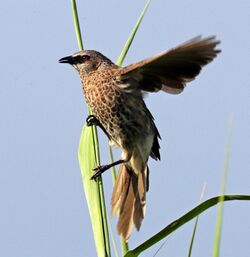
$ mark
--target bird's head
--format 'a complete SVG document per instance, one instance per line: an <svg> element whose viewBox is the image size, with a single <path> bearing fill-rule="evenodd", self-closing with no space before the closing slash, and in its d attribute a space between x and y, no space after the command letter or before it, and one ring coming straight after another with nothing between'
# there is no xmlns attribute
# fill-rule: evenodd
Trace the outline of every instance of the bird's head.
<svg viewBox="0 0 250 257"><path fill-rule="evenodd" d="M73 55L62 58L59 61L59 63L67 63L72 65L80 74L80 75L84 76L93 71L105 69L115 66L109 59L100 53L96 51L92 50L83 50L85 51L80 51L73 54Z"/></svg>

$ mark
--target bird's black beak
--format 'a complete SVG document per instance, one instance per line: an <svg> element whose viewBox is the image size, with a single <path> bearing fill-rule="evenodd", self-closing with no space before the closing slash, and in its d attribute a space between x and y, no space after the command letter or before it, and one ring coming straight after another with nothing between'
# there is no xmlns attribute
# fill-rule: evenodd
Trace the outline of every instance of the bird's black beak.
<svg viewBox="0 0 250 257"><path fill-rule="evenodd" d="M74 62L74 58L71 56L67 56L62 58L59 60L59 63L68 63L72 65Z"/></svg>

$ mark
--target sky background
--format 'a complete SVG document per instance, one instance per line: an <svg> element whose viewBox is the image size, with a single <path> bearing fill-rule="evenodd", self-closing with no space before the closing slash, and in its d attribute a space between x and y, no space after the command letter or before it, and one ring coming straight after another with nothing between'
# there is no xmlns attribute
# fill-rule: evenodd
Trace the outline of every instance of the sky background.
<svg viewBox="0 0 250 257"><path fill-rule="evenodd" d="M87 113L78 75L70 66L59 64L57 60L78 50L73 23L70 1L26 0L22 1L0 1L1 38L0 115L0 257L79 257L96 255L89 216L83 190L77 155L79 138ZM214 62L205 67L199 77L187 86L182 94L175 96L162 93L148 95L146 102L154 117L162 138L160 143L162 160L158 163L150 159L150 190L147 195L147 213L139 233L133 232L129 246L134 247L195 206L199 200L202 187L206 183L205 199L218 195L228 128L231 113L234 119L232 145L226 194L250 194L250 35L249 31L250 17L250 0L235 1L153 0L133 43L124 64L130 64L177 45L197 35L216 35L222 42L220 46L222 52ZM116 60L146 1L87 0L77 2L85 49L97 49L111 59ZM250 202L226 202L224 216L220 256L235 257L249 257L250 213ZM217 208L212 208L200 217L193 253L194 257L207 257L212 255ZM187 256L193 225L191 221L174 233L157 256ZM111 177L107 172L104 177L106 201L109 208L112 187ZM102 162L108 163L107 140L100 131ZM152 257L160 245L156 245L141 255L145 257ZM117 219L111 219L114 227ZM115 152L118 159L120 151Z"/></svg>

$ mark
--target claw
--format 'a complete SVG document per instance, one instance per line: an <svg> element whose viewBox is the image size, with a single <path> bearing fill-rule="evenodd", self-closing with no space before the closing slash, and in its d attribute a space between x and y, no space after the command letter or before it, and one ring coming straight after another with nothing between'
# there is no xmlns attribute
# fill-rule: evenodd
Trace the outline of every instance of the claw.
<svg viewBox="0 0 250 257"><path fill-rule="evenodd" d="M87 127L88 126L99 125L100 123L97 118L93 115L89 115L86 120Z"/></svg>
<svg viewBox="0 0 250 257"><path fill-rule="evenodd" d="M89 115L86 120L86 125L88 126L92 126L94 125L99 127L105 134L108 138L110 141L111 137L110 136L105 129L98 119L93 115Z"/></svg>
<svg viewBox="0 0 250 257"><path fill-rule="evenodd" d="M121 160L123 159L116 161L110 164L97 166L97 167L93 169L95 172L95 173L91 178L91 180L96 180L97 176L98 177L107 170L116 165L123 163L124 163L128 160Z"/></svg>
<svg viewBox="0 0 250 257"><path fill-rule="evenodd" d="M97 176L98 177L105 171L109 168L109 165L103 165L99 166L93 169L94 172L95 170L95 174L91 177L91 180L96 180Z"/></svg>

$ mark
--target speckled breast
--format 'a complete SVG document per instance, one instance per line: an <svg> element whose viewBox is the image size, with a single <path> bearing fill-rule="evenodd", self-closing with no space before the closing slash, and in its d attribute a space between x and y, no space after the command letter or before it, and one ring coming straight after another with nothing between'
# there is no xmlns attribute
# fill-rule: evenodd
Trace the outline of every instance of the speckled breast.
<svg viewBox="0 0 250 257"><path fill-rule="evenodd" d="M149 116L148 111L144 103L140 91L126 91L117 86L119 82L115 79L118 74L118 70L101 70L103 71L90 73L83 81L83 89L87 104L90 106L94 114L104 127L115 143L120 146L130 144L138 139L138 137L143 137L152 130L152 122Z"/></svg>

